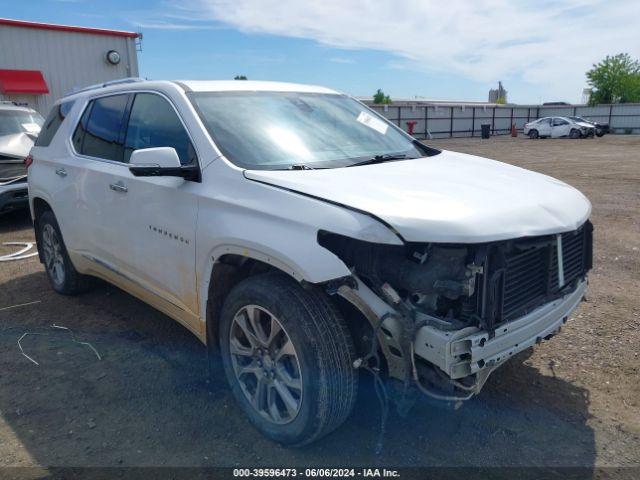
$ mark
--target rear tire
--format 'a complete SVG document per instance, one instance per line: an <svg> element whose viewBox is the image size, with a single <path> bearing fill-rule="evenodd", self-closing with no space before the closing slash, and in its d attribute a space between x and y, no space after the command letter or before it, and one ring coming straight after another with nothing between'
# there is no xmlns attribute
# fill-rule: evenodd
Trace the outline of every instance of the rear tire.
<svg viewBox="0 0 640 480"><path fill-rule="evenodd" d="M597 137L601 137L605 135L605 132L601 129L597 129L596 131L596 135Z"/></svg>
<svg viewBox="0 0 640 480"><path fill-rule="evenodd" d="M355 355L354 345L342 316L323 291L313 288L302 288L300 284L281 273L268 273L248 278L238 284L228 296L222 309L219 340L224 370L236 400L251 422L262 434L279 443L298 446L313 442L340 426L351 413L357 394L357 373L353 366Z"/></svg>
<svg viewBox="0 0 640 480"><path fill-rule="evenodd" d="M535 139L539 138L539 134L537 130L530 130L528 134L529 138L531 139Z"/></svg>
<svg viewBox="0 0 640 480"><path fill-rule="evenodd" d="M78 273L71 262L64 244L58 223L52 211L47 210L38 217L38 246L42 251L42 258L49 281L53 289L58 293L66 295L74 295L85 291L91 286L91 278Z"/></svg>

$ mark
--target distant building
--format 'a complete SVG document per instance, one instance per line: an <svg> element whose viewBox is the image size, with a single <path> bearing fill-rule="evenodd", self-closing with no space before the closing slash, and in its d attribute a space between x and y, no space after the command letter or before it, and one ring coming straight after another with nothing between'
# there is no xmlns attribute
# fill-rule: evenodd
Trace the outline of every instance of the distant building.
<svg viewBox="0 0 640 480"><path fill-rule="evenodd" d="M140 33L11 20L0 18L0 99L25 104L46 116L53 103L62 96L85 86L138 75L137 49L140 39Z"/></svg>
<svg viewBox="0 0 640 480"><path fill-rule="evenodd" d="M592 88L590 88L586 87L588 88L584 88L582 94L581 103L586 105L587 104L591 101L590 100L592 93Z"/></svg>
<svg viewBox="0 0 640 480"><path fill-rule="evenodd" d="M501 81L498 81L498 89L490 89L488 99L488 103L503 103L498 100L502 99L505 104L507 101L507 92L502 85Z"/></svg>

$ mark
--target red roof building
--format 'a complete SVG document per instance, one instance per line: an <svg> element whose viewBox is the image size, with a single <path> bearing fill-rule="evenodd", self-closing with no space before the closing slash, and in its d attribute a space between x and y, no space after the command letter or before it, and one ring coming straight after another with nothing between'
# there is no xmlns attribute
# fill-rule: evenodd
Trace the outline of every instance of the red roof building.
<svg viewBox="0 0 640 480"><path fill-rule="evenodd" d="M8 100L27 105L46 115L54 102L62 96L85 86L122 78L138 76L137 54L140 44L141 34L135 32L52 24L0 18L0 100Z"/></svg>

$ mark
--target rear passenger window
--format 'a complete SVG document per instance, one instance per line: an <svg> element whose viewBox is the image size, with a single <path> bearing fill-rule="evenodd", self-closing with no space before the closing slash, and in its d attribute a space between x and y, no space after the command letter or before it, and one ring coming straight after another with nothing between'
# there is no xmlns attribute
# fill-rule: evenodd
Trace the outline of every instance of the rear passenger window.
<svg viewBox="0 0 640 480"><path fill-rule="evenodd" d="M124 154L124 161L128 162L133 151L138 149L158 147L172 147L176 150L182 165L187 165L195 162L196 154L185 128L173 108L167 100L157 94L141 93L136 95L131 110L126 136Z"/></svg>
<svg viewBox="0 0 640 480"><path fill-rule="evenodd" d="M67 101L53 107L44 123L35 143L35 146L48 147L63 121L73 106L74 101Z"/></svg>
<svg viewBox="0 0 640 480"><path fill-rule="evenodd" d="M89 105L76 129L73 140L76 150L84 155L115 161L123 161L123 123L129 95L123 94L98 98L92 101Z"/></svg>

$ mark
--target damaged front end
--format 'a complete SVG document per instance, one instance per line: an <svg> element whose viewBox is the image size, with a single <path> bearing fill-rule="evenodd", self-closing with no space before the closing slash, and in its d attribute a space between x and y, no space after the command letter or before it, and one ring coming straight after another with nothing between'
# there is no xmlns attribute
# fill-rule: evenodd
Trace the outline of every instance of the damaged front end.
<svg viewBox="0 0 640 480"><path fill-rule="evenodd" d="M23 161L25 159L2 153L0 145L0 213L4 213L19 208L28 204L27 173Z"/></svg>
<svg viewBox="0 0 640 480"><path fill-rule="evenodd" d="M477 395L492 371L513 355L555 334L584 297L586 289L586 275L592 263L592 225L587 222L576 230L560 234L478 244L435 244L407 243L401 246L375 244L327 232L319 232L318 243L342 259L353 275L332 290L355 306L369 321L381 351L385 356L388 375L402 382L405 394L412 385L431 398L456 404ZM358 362L370 362L371 354Z"/></svg>

